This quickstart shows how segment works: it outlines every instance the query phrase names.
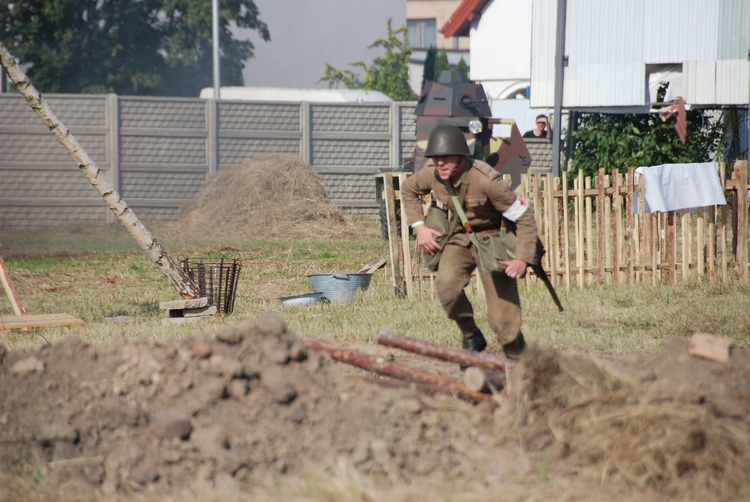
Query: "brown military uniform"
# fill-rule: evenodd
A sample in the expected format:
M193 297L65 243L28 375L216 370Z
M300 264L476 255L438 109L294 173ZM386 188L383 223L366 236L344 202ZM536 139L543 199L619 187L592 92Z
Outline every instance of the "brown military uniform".
M465 335L473 333L476 328L472 306L465 294L464 289L469 283L472 271L476 269L484 287L487 304L489 324L501 345L514 341L520 332L521 322L521 308L517 282L503 273L485 274L482 269L478 252L459 222L443 247L436 279L436 290L438 298L448 317L456 323ZM459 179L453 183L457 194L463 184L467 184L464 201L464 209L468 221L478 237L498 232L503 214L513 206L516 212L520 203L508 182L503 180L500 174L485 163L467 158L469 165ZM433 161L429 160L423 169L409 177L401 187L402 206L410 224L424 219L423 209L419 197L431 193L438 204L454 212L453 202L444 184L436 175ZM517 241L516 258L531 264L535 255L537 238L536 224L532 213L527 211L515 221Z

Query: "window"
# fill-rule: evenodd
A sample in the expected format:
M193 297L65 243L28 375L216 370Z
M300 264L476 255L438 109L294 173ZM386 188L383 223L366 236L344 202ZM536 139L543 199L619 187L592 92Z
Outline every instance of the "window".
M437 31L436 26L436 19L414 19L410 20L407 20L408 42L411 48L423 48L436 47L436 35Z
M672 102L676 100L678 96L684 95L684 85L682 75L682 64L646 64L647 93L648 91L647 103L668 102Z

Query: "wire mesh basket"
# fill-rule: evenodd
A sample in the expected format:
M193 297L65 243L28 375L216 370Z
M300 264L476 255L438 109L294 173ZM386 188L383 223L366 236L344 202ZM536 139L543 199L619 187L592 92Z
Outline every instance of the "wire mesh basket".
M210 259L204 258L182 258L181 263L182 268L199 289L200 295L210 298L212 306L216 306L218 313L229 314L233 311L241 266L241 259L231 258Z

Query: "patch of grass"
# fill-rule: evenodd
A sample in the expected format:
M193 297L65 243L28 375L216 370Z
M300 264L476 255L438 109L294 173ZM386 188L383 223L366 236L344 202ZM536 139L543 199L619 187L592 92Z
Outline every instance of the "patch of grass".
M118 335L159 339L188 337L214 331L222 326L257 319L268 312L279 314L296 334L340 340L374 343L381 329L455 348L461 343L457 327L445 317L427 281L412 298L399 298L395 295L389 266L376 272L368 289L346 304L316 304L305 307L284 308L278 298L312 292L307 275L313 273L353 272L376 258L389 256L388 248L373 225L372 231L339 239L309 237L305 239L267 238L233 242L183 242L181 247L166 248L176 261L178 257L241 258L242 264L233 314L187 324L164 323L159 303L178 299L176 292L144 253L121 248L118 252L62 254L52 244L47 255L38 253L46 245L36 233L26 240L16 231L10 241L2 231L0 237L11 278L27 313L69 313L87 322L80 328L54 327L32 332L4 334L4 341L13 349L32 348L74 334L91 343L103 343ZM677 285L634 285L557 288L566 311L558 312L543 285L520 286L524 320L523 331L529 341L557 349L610 354L656 350L665 336L676 335L687 337L698 331L727 335L740 347L750 346L750 289L747 285L694 281ZM486 306L472 282L468 294L473 303L480 328L490 337L491 348L497 348L486 320ZM12 313L9 303L0 303L0 312ZM131 317L130 323L122 324L117 316ZM64 242L51 234L50 243ZM100 232L104 239L118 234Z

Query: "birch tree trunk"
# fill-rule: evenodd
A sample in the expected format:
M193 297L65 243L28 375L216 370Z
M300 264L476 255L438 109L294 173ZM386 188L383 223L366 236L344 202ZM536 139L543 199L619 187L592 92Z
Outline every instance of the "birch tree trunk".
M75 161L97 191L137 243L177 290L183 300L199 297L199 290L189 277L171 258L140 221L63 123L59 120L27 77L18 67L13 57L2 43L0 43L0 63L6 70L8 75L28 103Z

